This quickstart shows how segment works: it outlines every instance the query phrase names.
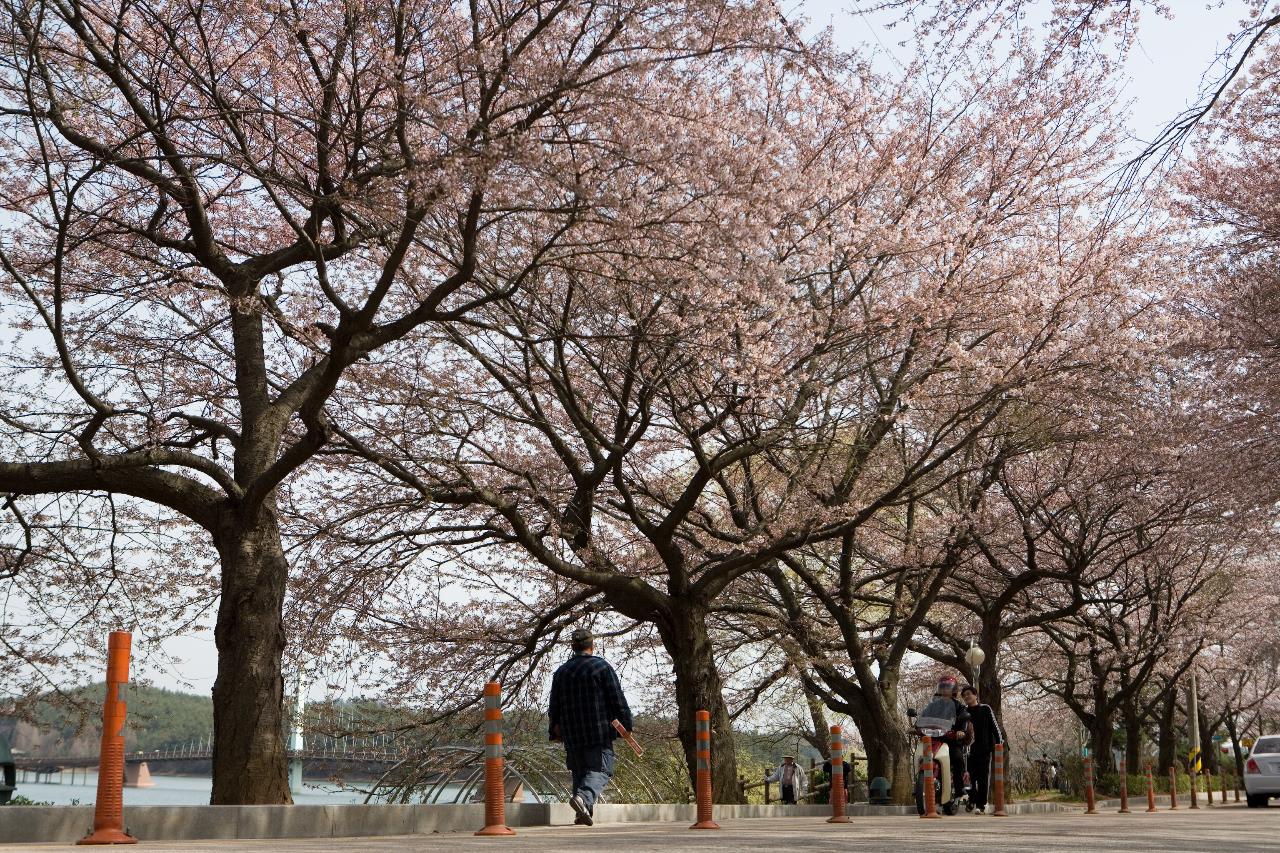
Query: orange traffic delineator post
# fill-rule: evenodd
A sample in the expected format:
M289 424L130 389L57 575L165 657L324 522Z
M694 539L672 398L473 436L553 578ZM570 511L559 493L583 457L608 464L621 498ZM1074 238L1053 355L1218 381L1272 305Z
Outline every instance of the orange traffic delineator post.
M1128 802L1127 779L1127 759L1121 758L1119 762L1120 798L1120 807L1118 811L1119 814L1131 814Z
M994 816L1007 817L1005 797L1004 743L997 743L994 747L993 774Z
M1193 765L1189 771L1190 793L1190 804L1189 808L1195 810L1199 810L1198 799L1198 771Z
M485 789L485 826L474 834L478 836L512 836L517 833L505 825L505 799L504 784L505 768L502 725L501 687L499 682L487 682L484 687Z
M1146 777L1147 781L1147 798L1148 806L1146 810L1149 813L1157 811L1156 804L1156 799L1153 774L1153 764L1149 759L1145 764Z
M126 703L124 692L129 679L129 668L131 649L131 632L116 631L109 634L106 694L104 705L99 770L93 832L76 843L84 845L135 844L138 840L125 832L123 820L124 742L123 730L126 717Z
M1221 801L1223 805L1226 805L1228 801L1227 796L1227 775L1225 771L1219 773L1220 783Z
M839 725L830 726L830 755L831 767L830 800L832 808L832 816L826 821L833 823L847 823L851 821L846 813L846 801L847 791L844 784L844 771L842 729Z
M1097 815L1096 802L1094 786L1094 771L1093 758L1090 756L1085 756L1083 760L1084 768L1084 776L1085 792L1087 808L1085 814L1090 815Z
M695 715L696 777L696 795L697 821L689 829L721 829L713 820L713 796L711 772L711 748L710 713L706 710L698 710Z
M1175 810L1178 808L1177 799L1177 778L1176 767L1171 767L1169 772L1170 780L1170 810Z
M939 819L942 817L938 814L934 788L934 759L932 747L932 738L925 734L922 738L922 791L924 803L924 812L921 816L922 819Z

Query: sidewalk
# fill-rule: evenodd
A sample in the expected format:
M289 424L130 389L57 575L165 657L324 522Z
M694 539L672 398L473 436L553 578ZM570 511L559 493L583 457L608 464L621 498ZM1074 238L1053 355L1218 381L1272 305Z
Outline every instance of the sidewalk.
M1257 853L1276 851L1280 837L1280 808L1248 809L1234 805L1196 811L1086 815L1078 814L1027 815L1003 819L969 814L930 822L911 817L861 817L846 825L829 825L819 818L778 818L724 821L722 831L694 832L682 824L662 823L613 824L594 827L540 827L520 829L514 838L477 838L468 833L370 838L158 842L140 844L138 849L160 853L231 851L238 853L457 853L498 850L522 853L661 851L665 853L709 853L713 851L775 851L781 849L848 851L916 851L958 846L999 853L1088 853L1094 851L1187 851ZM0 845L4 853L65 853L85 849L64 845Z

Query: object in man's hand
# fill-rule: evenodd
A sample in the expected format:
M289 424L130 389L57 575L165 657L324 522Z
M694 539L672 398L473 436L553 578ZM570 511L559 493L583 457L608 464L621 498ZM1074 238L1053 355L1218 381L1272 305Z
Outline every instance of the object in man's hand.
M638 758L643 756L644 752L643 748L633 736L619 721L615 719L611 722L620 737L626 741Z

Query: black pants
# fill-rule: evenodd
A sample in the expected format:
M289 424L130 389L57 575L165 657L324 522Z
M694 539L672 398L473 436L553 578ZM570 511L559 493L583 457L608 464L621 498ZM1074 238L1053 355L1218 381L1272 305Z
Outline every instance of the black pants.
M795 786L784 784L781 787L783 804L796 804L795 795Z
M965 761L962 748L953 744L948 744L948 748L952 787L952 799L957 800L964 794L964 785L963 776L965 769Z
M992 751L990 747L975 746L971 746L968 759L968 769L971 779L971 800L976 808L983 808L988 804L989 788L989 774L992 758Z

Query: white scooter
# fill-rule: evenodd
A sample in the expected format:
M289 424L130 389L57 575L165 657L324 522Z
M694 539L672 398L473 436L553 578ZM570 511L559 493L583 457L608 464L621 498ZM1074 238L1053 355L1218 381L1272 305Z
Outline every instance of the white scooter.
M913 764L917 769L913 793L918 814L925 814L924 785L925 781L924 748L924 737L929 736L933 769L934 800L939 811L946 815L955 815L959 809L959 804L953 797L950 755L945 738L951 731L955 721L953 703L944 704L935 701L925 708L925 712L918 717L914 709L908 709L907 713L916 737L913 749ZM968 785L966 779L966 808Z

